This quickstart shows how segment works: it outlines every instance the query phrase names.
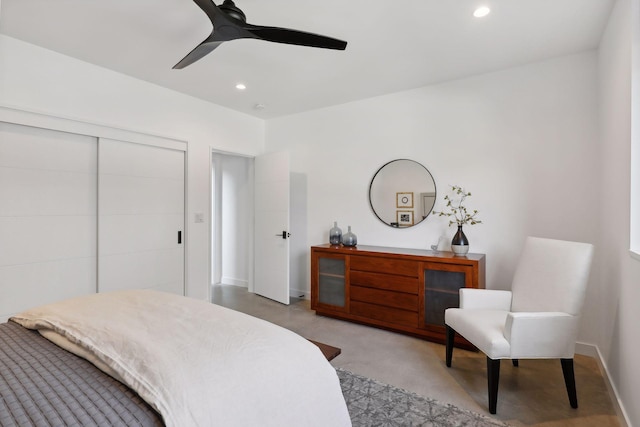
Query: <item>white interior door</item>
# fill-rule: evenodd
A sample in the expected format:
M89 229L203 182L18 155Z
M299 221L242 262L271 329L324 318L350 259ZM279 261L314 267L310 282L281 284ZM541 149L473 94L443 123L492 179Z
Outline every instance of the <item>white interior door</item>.
M98 292L123 289L152 288L184 295L184 151L100 138L99 142L98 179L98 252L99 256L98 281Z
M21 125L0 122L0 319L4 320L11 315L33 306L95 292L96 286L96 222L97 138Z
M289 287L289 204L290 191L289 172L289 156L287 152L278 152L256 157L254 165L255 183L255 195L254 292L258 294L288 305L290 294Z

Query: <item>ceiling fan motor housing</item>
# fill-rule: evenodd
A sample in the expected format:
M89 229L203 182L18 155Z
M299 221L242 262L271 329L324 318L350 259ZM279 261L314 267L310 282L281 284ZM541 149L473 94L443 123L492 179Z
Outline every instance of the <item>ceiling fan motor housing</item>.
M242 10L238 8L232 0L225 0L223 4L217 7L223 11L230 17L240 21L246 24L246 16Z

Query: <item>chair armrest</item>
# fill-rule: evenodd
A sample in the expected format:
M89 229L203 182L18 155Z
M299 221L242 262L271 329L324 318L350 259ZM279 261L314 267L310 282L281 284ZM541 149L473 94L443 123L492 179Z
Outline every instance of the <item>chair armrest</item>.
M512 358L573 358L579 323L579 317L560 312L512 312L507 315L504 333L505 337L510 344Z
M511 301L512 295L511 291L467 288L461 288L459 293L460 297L460 308L467 309L499 310L506 311L510 311L511 307Z

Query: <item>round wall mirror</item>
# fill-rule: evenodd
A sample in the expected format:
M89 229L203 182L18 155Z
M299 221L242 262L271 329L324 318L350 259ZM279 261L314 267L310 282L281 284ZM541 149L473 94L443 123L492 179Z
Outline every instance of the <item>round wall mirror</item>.
M375 174L371 181L369 192L369 200L373 211L382 222L390 226L400 228L410 227L419 223L425 219L432 210L436 199L436 189L435 182L430 172L421 164L415 161L407 159L398 159L389 162L382 166Z

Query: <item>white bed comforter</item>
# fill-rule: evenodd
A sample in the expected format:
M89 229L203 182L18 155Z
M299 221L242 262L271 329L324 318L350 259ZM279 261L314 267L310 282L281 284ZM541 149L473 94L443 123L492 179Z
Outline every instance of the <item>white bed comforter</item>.
M192 426L313 426L328 427L351 426L350 419L335 370L326 360L317 347L293 332L254 317L202 301L151 290L134 290L91 295L27 310L11 319L28 328L36 329L58 344L88 359L132 388L162 415L167 426L187 427Z

